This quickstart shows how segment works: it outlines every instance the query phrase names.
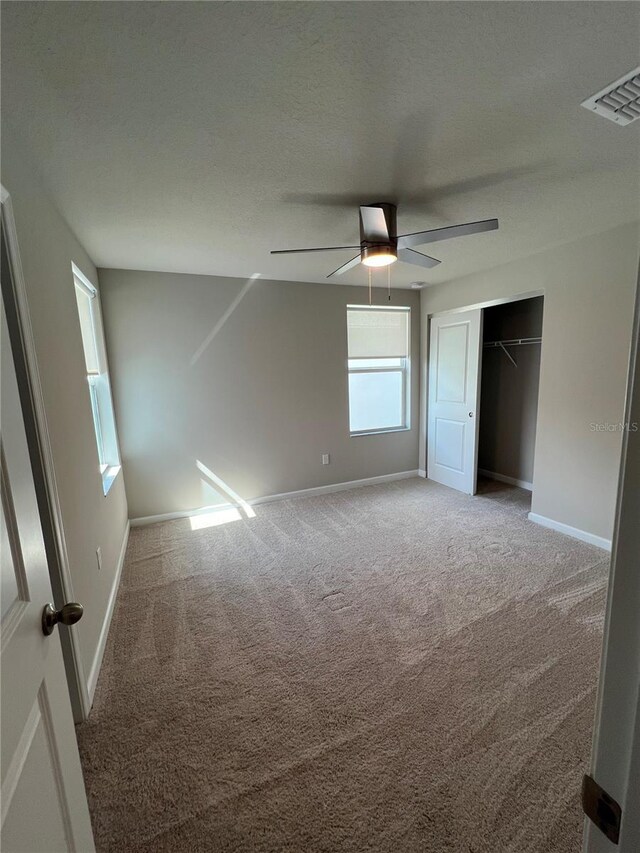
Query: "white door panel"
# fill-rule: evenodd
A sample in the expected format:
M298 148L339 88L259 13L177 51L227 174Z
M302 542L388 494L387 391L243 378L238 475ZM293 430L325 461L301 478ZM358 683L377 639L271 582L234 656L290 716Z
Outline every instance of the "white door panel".
M465 424L458 421L441 418L435 418L435 438L434 461L437 466L441 466L460 473L464 471Z
M0 560L1 576L0 599L0 615L2 619L14 605L19 604L20 598L15 567L11 551L11 543L4 511L0 504L0 523L1 527L0 540Z
M45 549L6 318L3 295L0 323L1 418L0 467L2 551L2 604L0 608L1 684L0 763L1 801L0 850L4 853L68 853L92 853L94 846L58 631L69 629L57 627L49 637L42 630L42 610L52 597ZM6 283L7 255L2 241L3 293Z
M7 797L8 805L2 828L2 849L9 851L69 850L73 838L67 831L68 818L64 808L64 792L59 791L56 776L59 762L51 753L51 742L50 731L54 725L48 712L48 698L43 691L37 698L28 719L17 748L14 753L14 765L8 774ZM38 808L34 810L33 803L38 803ZM29 820L24 819L28 814Z
M436 378L435 403L464 403L466 398L467 372L467 356L469 349L469 327L467 322L461 322L449 326L445 325L438 326L436 362Z
M482 321L482 313L480 309L431 319L430 327L428 439L428 478L470 494L475 493L476 485L479 383Z

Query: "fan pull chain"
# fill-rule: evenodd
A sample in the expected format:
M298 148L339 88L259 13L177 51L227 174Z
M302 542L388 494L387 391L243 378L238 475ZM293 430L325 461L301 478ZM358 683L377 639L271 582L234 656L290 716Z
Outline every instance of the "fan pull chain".
M368 280L369 300L369 304L371 307L372 303L372 272L370 267L368 270Z
M387 265L387 276L388 282L387 280L388 290L388 300L390 303L391 299L391 288L390 284L391 274L391 265Z

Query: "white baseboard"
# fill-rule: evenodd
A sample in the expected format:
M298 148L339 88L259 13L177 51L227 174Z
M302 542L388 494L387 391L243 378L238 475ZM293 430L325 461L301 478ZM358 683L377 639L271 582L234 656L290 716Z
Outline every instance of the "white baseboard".
M398 480L411 478L419 476L418 469L383 475L357 480L320 486L284 493L270 495L246 500L245 503L251 506L301 497L309 497L326 494ZM172 512L144 517L130 519L130 525L134 527L147 525L158 522L190 517L196 515L210 513L219 510L227 510L236 506L228 502L191 510Z
M112 617L119 587L122 570L124 563L130 528L129 521L126 527L110 594L97 647L89 675L87 685L90 703L92 706L98 678L103 658Z
M426 478L427 477L427 473L426 470L420 469L418 469L418 476L422 478Z
M478 474L486 478L521 488L529 491L533 491L533 484L530 482L511 477L482 469L478 469Z
M607 551L611 551L612 541L607 539L538 514L530 512L528 515L529 520L540 525L559 532L590 544Z

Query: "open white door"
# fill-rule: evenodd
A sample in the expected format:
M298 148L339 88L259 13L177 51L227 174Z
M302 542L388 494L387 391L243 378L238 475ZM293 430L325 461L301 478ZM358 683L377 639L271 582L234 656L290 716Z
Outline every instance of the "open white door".
M586 820L584 850L588 853L638 853L640 849L640 482L640 279L639 275L634 328L628 382L620 472L601 668L590 777L599 788L585 805L593 820Z
M431 318L430 329L428 419L428 478L469 494L475 494L477 475L478 408L482 327L482 309Z
M53 600L46 555L3 300L0 331L1 403L1 553L0 639L1 649L1 814L0 849L5 853L54 853L70 851L92 853L94 845L58 631L69 629L56 627L48 637L43 633L42 616L44 606ZM4 240L2 246L2 274L7 273Z

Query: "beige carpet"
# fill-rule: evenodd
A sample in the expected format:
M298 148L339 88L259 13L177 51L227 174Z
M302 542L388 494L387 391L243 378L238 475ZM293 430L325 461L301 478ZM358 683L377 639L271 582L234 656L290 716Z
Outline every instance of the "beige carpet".
M323 496L257 506L256 518L196 531L182 520L132 530L121 586L91 718L78 732L99 851L373 851L437 853L578 853L581 833L579 785L588 761L603 617L607 564L606 553L526 521L527 493L494 484L474 499L418 478Z

